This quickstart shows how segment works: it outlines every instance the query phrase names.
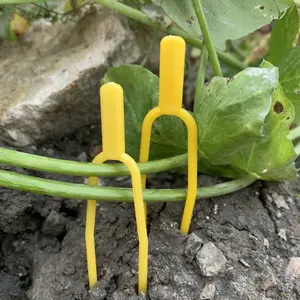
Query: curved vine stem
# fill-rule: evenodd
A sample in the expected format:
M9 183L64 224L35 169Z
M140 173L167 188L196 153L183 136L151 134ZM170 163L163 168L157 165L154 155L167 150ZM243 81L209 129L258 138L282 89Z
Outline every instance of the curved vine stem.
M208 58L208 54L206 46L204 45L201 52L200 57L199 67L198 72L196 83L195 93L194 100L194 111L195 113L197 102L198 104L198 100L201 94L201 92L205 83L206 70L207 66Z
M213 44L211 36L208 27L203 10L201 0L192 0L193 4L199 24L200 27L204 38L204 42L207 48L209 54L209 58L213 68L214 74L216 76L222 77L222 73L216 50Z
M43 179L25 175L23 175L8 171L0 170L0 186L11 188L22 191L30 192L44 195L86 200L91 199L106 201L112 201L133 202L132 188L126 188L93 187L82 184L65 183L47 179ZM209 187L198 188L197 193L197 199L222 195L234 192L246 187L253 183L257 179L251 175L249 175L242 178L224 183ZM186 189L147 189L143 191L143 199L148 202L171 201L180 201L185 199L186 195Z
M33 170L67 175L80 176L101 176L105 177L122 176L130 175L127 167L122 164L107 164L95 165L97 164L78 162L51 158L25 153L0 147L0 163L12 166L16 166ZM143 163L138 163L141 174L147 174L160 172L182 167L187 166L187 154L176 156L169 158Z

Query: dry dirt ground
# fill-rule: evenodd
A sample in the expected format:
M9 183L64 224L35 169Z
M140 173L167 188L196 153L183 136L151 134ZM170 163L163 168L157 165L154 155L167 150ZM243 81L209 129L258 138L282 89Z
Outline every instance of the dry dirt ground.
M226 300L263 300L300 299L300 280L286 280L283 275L284 269L290 258L300 256L300 201L296 194L300 192L299 181L293 182L271 183L258 182L250 187L230 195L198 201L196 205L190 235L182 235L178 229L183 208L183 203L158 203L149 205L148 214L149 252L149 287L147 296L136 296L137 271L137 239L133 208L132 204L99 202L97 209L96 234L96 244L99 281L92 291L88 292L84 236L84 229L86 202L82 201L42 196L0 188L0 300L7 300L136 300L140 299L163 300L199 300L203 299ZM81 132L60 142L21 150L43 155L76 160L91 160L96 143L99 136L97 130L85 129ZM185 175L173 172L150 176L149 187L168 188L186 186ZM17 172L60 180L82 183L85 178L80 178L43 174L18 168ZM104 179L105 185L126 186L130 184L128 178L117 178L117 180ZM221 181L218 179L199 175L199 186L211 185ZM6 169L16 169L1 166Z

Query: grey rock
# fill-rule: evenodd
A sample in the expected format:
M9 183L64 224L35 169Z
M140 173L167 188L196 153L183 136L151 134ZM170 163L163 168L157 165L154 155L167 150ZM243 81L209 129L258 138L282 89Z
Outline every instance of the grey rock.
M50 234L56 236L60 235L65 229L66 224L67 222L66 218L54 210L52 210L45 220L42 226L42 232L45 234Z
M220 272L225 268L227 260L223 254L213 243L210 242L205 244L204 245L199 251L196 255L196 261L202 275L208 277L217 275Z
M207 284L204 288L200 295L200 300L210 300L214 299L215 294L216 290L215 285L213 284Z
M187 258L187 261L190 262L194 259L196 254L199 250L203 244L203 243L202 239L198 237L195 233L191 233L188 237L185 244L185 249L184 253Z
M83 152L77 157L79 161L83 162L87 162L88 158L87 154L85 153L87 152Z
M126 21L122 19L111 11L95 5L93 9L88 9L76 16L66 23L59 22L52 24L44 20L35 22L31 29L19 44L5 42L1 43L0 62L1 91L0 100L0 139L10 144L22 146L45 140L61 138L87 125L99 123L99 94L100 80L111 66L140 62L148 51L151 40L147 34L139 35L131 30Z
M112 297L109 299L114 300L146 300L146 298L144 294L142 294L138 296L134 290L132 289L128 289L124 291L120 291L113 293Z
M261 285L261 289L264 291L266 291L276 286L277 285L276 280L277 279L273 276L268 278L267 278L262 281Z
M181 288L174 288L170 285L156 285L149 289L149 295L151 300L188 300L193 299L193 296L188 291L188 290L183 287Z
M98 281L90 291L89 294L89 300L101 300L105 299L105 298L107 294L106 290L105 290L99 282Z

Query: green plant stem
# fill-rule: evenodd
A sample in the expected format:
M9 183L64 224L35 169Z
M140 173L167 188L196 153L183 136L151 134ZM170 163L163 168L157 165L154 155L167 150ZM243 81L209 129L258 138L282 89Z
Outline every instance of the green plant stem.
M130 7L124 4L117 1L107 0L96 0L96 2L102 5L128 17L134 20L150 26L155 29L162 31L168 34L180 36L185 39L185 41L193 46L201 49L203 44L201 40L189 34L177 27L172 26L166 26L157 21L151 19L144 13L136 9ZM247 65L237 59L229 54L217 50L217 53L221 61L235 69L240 70L246 69Z
M127 167L122 164L106 164L98 165L90 163L77 162L45 157L16 151L0 147L0 163L12 166L15 166L40 171L60 174L78 176L101 176L105 177L130 175ZM156 173L186 166L187 164L187 154L145 163L139 163L138 166L142 174Z
M89 200L88 199L108 201L113 201L132 202L133 198L132 189L128 188L91 187L83 184L77 184L58 182L53 180L36 178L31 176L23 175L8 171L0 170L0 186L38 194L68 198ZM209 187L198 188L197 193L197 198L199 199L222 195L234 192L246 187L253 183L256 179L254 176L249 175L239 179ZM186 199L186 189L148 189L143 191L143 199L148 202L169 201L180 201Z
M207 48L209 54L209 58L213 68L214 74L215 76L219 76L222 77L222 73L221 69L216 50L213 44L212 40L208 27L203 10L201 0L192 0L193 4L199 24L200 27L203 35L205 44Z
M196 83L195 93L194 102L194 110L195 112L195 107L197 103L197 99L200 97L201 93L202 90L205 83L206 70L207 66L208 58L208 54L206 46L204 45L201 52L200 57L199 67L198 72Z
M288 136L290 138L288 139L294 140L298 138L300 138L300 126L296 126L298 127L293 128L290 132Z

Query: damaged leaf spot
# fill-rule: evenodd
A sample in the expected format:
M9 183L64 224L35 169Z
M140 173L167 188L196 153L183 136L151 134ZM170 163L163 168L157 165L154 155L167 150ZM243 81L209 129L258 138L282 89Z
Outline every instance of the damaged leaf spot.
M296 94L300 94L300 90L296 90L296 92L295 90Z
M186 20L186 23L190 25L192 25L192 24L191 20Z
M262 5L258 8L262 11L262 9L263 11L265 7Z
M280 114L283 110L283 105L278 101L277 101L274 106L273 109L276 114Z

